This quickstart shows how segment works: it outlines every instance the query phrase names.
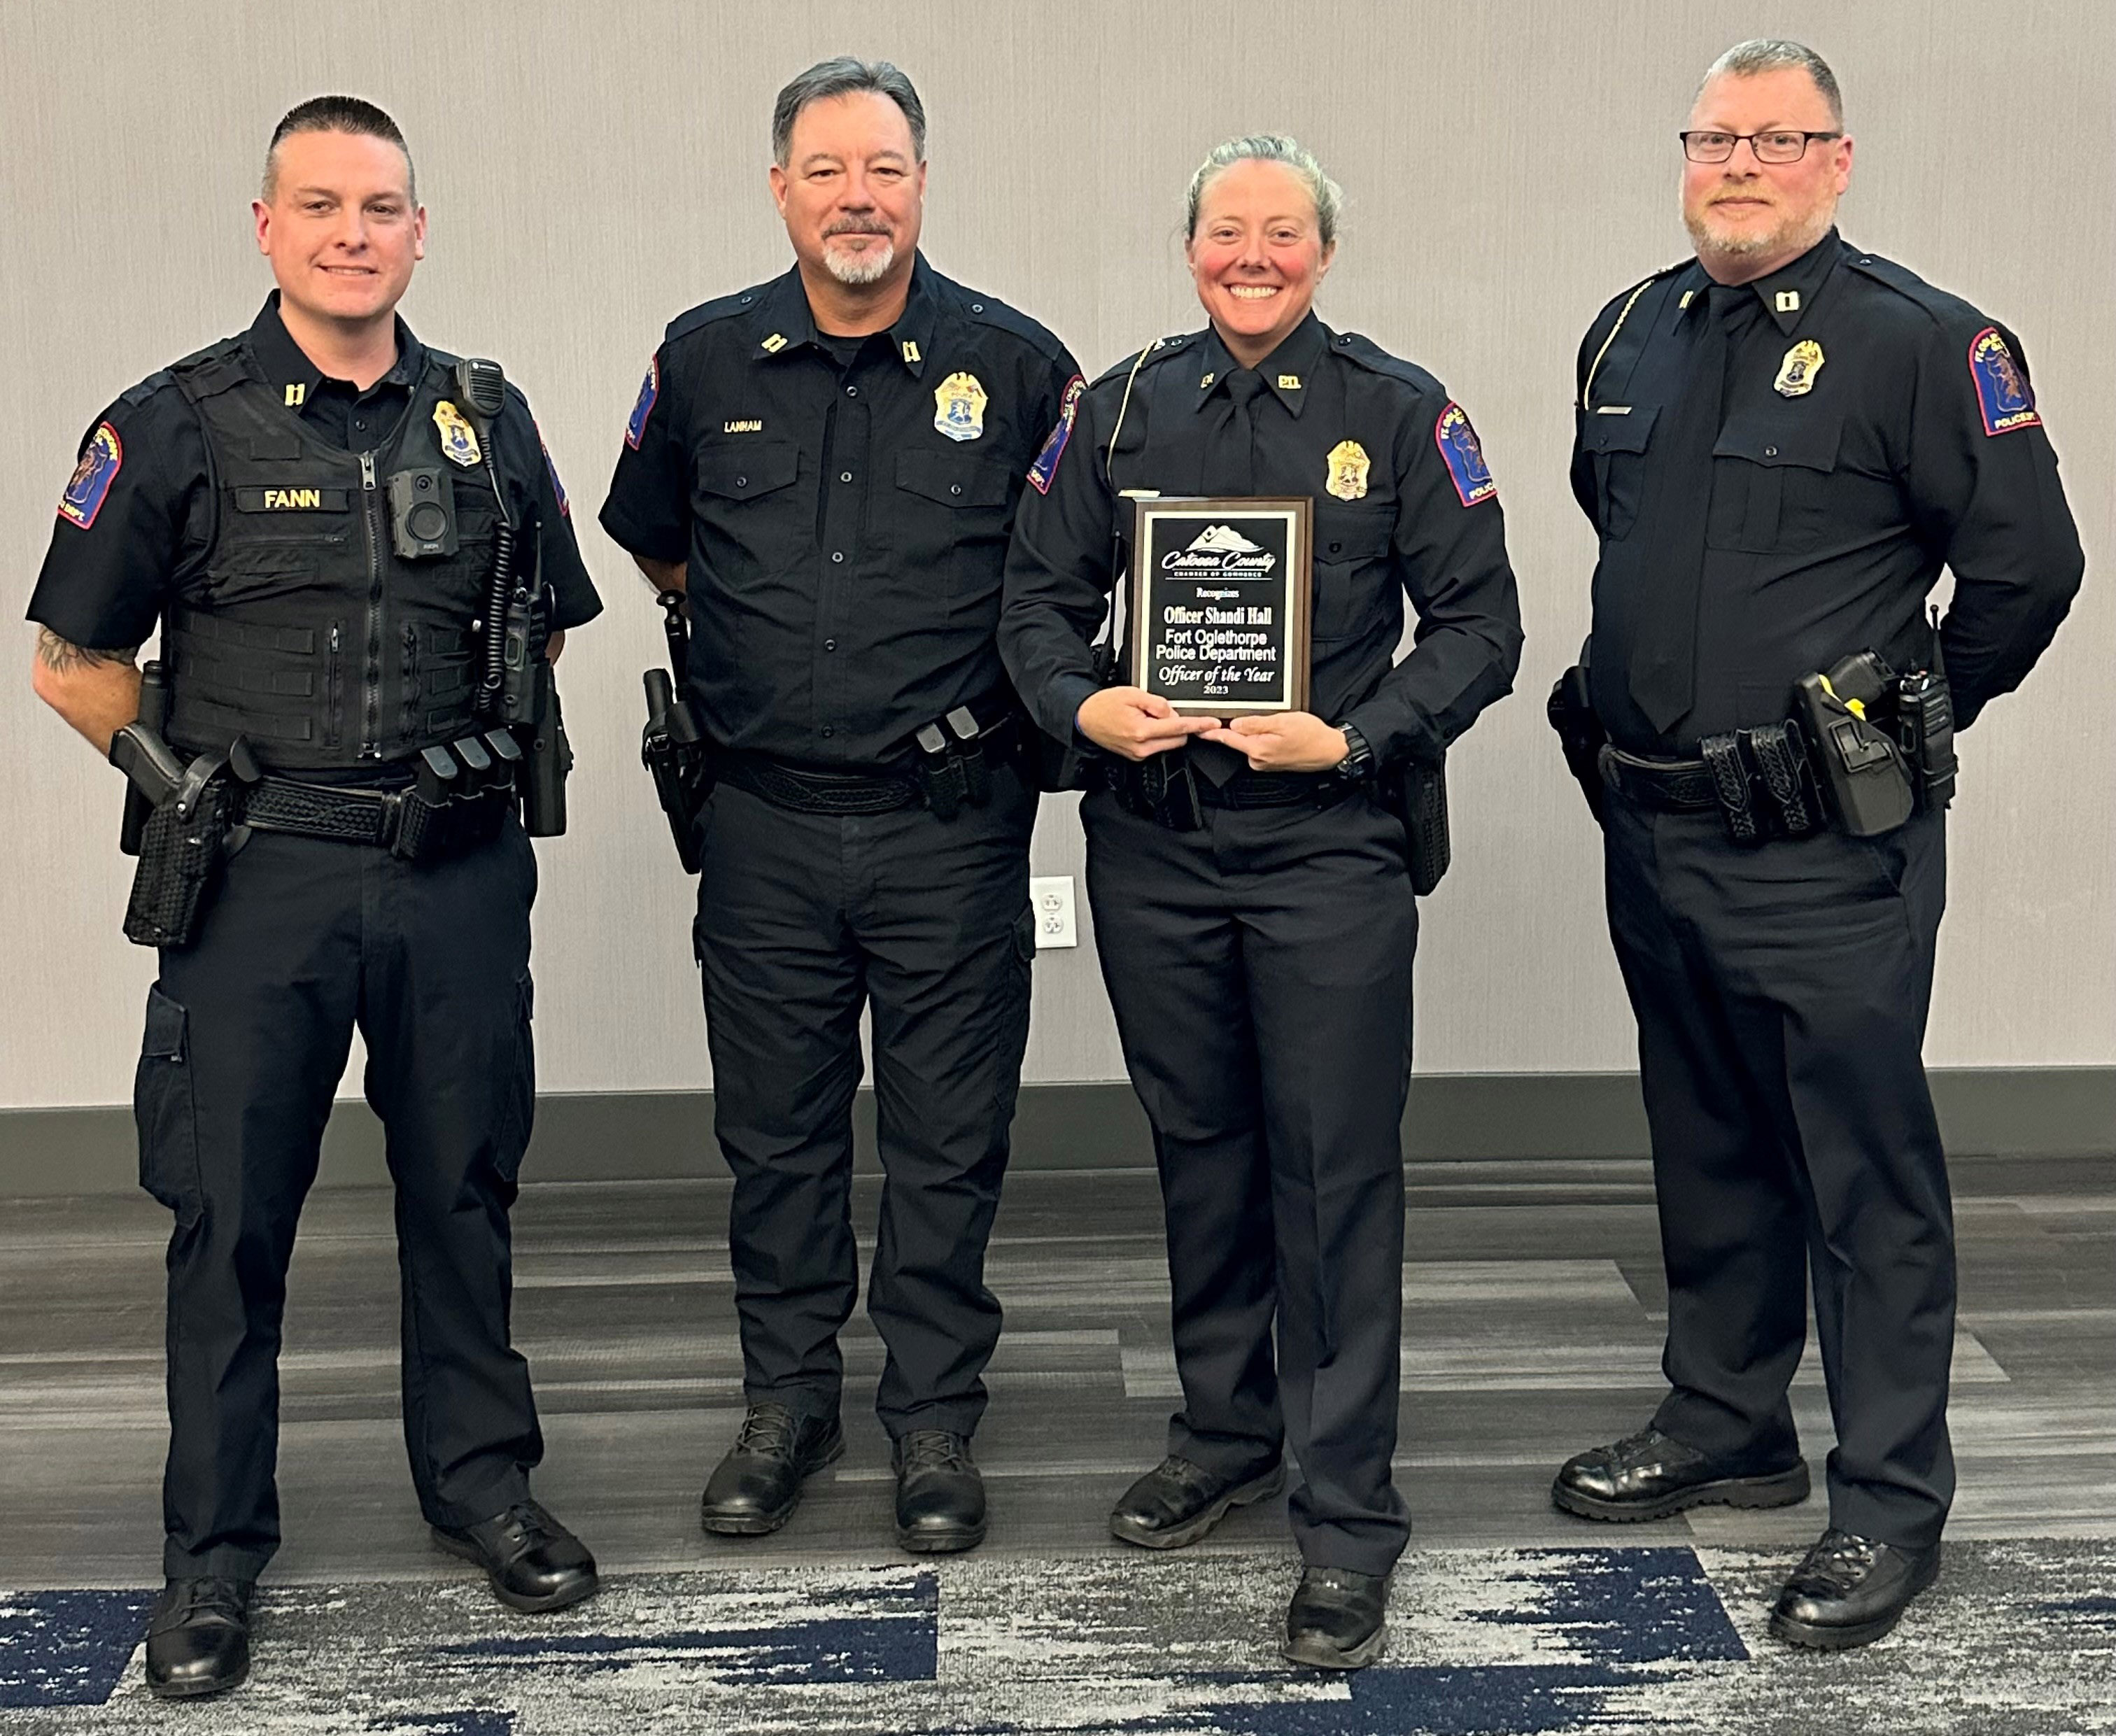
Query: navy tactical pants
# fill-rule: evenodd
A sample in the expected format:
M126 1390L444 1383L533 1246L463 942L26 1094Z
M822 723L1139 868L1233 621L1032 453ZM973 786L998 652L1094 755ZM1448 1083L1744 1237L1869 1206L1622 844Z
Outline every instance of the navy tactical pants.
M528 919L536 871L529 842L511 818L495 840L455 859L413 866L369 846L259 832L233 858L194 946L162 953L159 980L151 990L135 1092L143 1185L177 1217L168 1255L168 1388L172 1437L164 1483L166 1573L253 1578L278 1547L278 1355L287 1275L299 1213L317 1169L321 1136L356 1023L369 1048L366 1095L383 1121L394 1187L401 1285L403 1425L419 1504L429 1522L458 1528L487 1519L522 1498L543 1448L525 1362L509 1346L509 1215L533 1109Z
M729 1227L748 1402L779 1402L804 1415L836 1415L844 1373L837 1336L858 1298L858 1277L850 1202L854 1094L861 1080L860 1014L871 1012L880 1158L886 1174L867 1305L887 1352L876 1407L892 1439L920 1428L973 1434L987 1399L982 1375L1000 1328L1000 1305L983 1282L984 1255L1006 1163L1029 1012L1033 932L1028 891L1028 849L1037 799L1010 766L995 768L991 801L945 822L922 807L858 817L793 813L724 782L714 790L701 822L702 870L694 941L701 969L714 1085L715 1135L735 1179Z
M1168 1450L1226 1474L1272 1460L1289 1446L1302 1473L1289 1503L1298 1545L1309 1564L1386 1573L1405 1546L1410 1520L1390 1476L1398 1416L1404 1195L1401 1128L1410 1070L1412 968L1418 923L1401 822L1359 796L1326 808L1208 809L1203 829L1177 833L1125 812L1108 793L1083 801L1094 932L1130 1075L1152 1126L1166 1210L1174 1342L1184 1405L1171 1420Z
M1612 797L1606 835L1607 898L1612 932L1636 1016L1670 1298L1665 1370L1672 1389L1654 1421L1667 1434L1704 1452L1782 1462L1797 1449L1787 1391L1804 1348L1810 1276L1821 1361L1839 1443L1827 1462L1832 1525L1895 1545L1920 1548L1938 1540L1955 1485L1946 1417L1956 1296L1953 1223L1945 1163L1920 1057L1944 889L1944 815L1920 815L1888 836L1863 840L1832 833L1746 849L1727 841L1715 813L1652 813Z

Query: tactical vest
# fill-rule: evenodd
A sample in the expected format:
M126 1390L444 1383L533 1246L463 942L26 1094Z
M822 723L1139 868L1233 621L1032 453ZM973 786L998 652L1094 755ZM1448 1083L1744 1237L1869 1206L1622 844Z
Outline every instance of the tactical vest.
M238 339L228 339L174 366L174 381L202 419L216 518L203 575L169 605L161 643L171 693L166 738L185 753L221 748L242 734L267 768L294 771L385 764L471 732L478 675L473 624L485 612L499 510L488 452L467 466L445 461L435 411L451 394L450 359L431 352L399 426L380 450L356 454L333 445L282 403ZM389 480L399 469L440 469L452 478L459 547L455 554L410 560L397 555L392 534Z

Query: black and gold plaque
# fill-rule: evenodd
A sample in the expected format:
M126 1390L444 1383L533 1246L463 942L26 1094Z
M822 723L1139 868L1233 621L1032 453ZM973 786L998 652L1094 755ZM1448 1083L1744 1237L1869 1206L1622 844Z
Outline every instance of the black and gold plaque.
M1182 715L1219 716L1303 711L1308 707L1310 670L1311 502L1308 498L1160 497L1135 498L1129 628L1134 684L1166 700Z

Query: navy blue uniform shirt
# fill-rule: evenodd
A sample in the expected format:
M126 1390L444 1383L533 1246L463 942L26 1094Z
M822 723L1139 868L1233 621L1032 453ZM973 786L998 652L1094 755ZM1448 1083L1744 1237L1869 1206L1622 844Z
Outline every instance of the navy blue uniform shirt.
M131 650L153 637L166 599L201 573L216 518L205 440L198 414L166 373L158 373L123 394L89 431L83 453L109 429L121 448L117 473L103 482L85 527L62 510L26 615L72 644L102 650ZM326 379L285 330L274 290L245 338L264 379L282 389L287 403L323 440L354 453L379 449L395 431L426 361L427 352L400 318L395 324L398 358L393 368L363 393L349 382ZM545 576L557 593L553 628L568 629L593 618L602 606L582 560L563 495L522 396L510 385L511 403L494 429L501 469L514 496L534 495Z
M1685 541L1686 504L1657 485L1683 460L1665 438L1704 318L1710 279L1694 260L1613 299L1594 320L1579 351L1579 423L1571 472L1574 493L1600 536L1589 656L1595 709L1617 745L1641 754L1690 754L1702 735L1782 719L1796 679L1868 648L1899 670L1929 666L1924 601L1947 565L1956 584L1940 638L1958 725L1969 725L1990 699L2016 687L2053 638L2081 582L2084 559L2017 338L1968 304L1831 233L1807 253L1750 286L1732 313L1719 431L1712 447L1696 628L1693 707L1663 733L1648 721L1628 689L1626 674L1657 592L1649 579Z
M874 767L902 757L918 727L1005 684L994 638L1007 539L1030 463L1050 435L1077 367L1063 344L1033 319L932 271L917 260L904 311L892 329L860 341L818 334L796 268L772 282L703 305L672 322L642 388L600 518L610 536L635 555L688 564L691 701L702 730L719 745L836 769Z

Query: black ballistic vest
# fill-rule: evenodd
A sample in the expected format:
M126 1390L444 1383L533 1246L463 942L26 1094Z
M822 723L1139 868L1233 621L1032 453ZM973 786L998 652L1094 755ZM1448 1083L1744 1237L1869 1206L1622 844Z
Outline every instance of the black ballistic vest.
M361 455L332 445L286 407L236 338L176 365L174 380L201 417L212 474L217 520L203 574L169 605L161 644L171 692L166 739L187 754L224 747L238 734L248 738L261 765L285 771L387 764L471 732L477 672L473 623L484 614L499 510L488 451L467 467L445 460L434 412L452 396L451 359L432 351L399 426L380 449ZM407 561L393 552L389 478L399 469L437 467L452 475L459 546L455 555Z

